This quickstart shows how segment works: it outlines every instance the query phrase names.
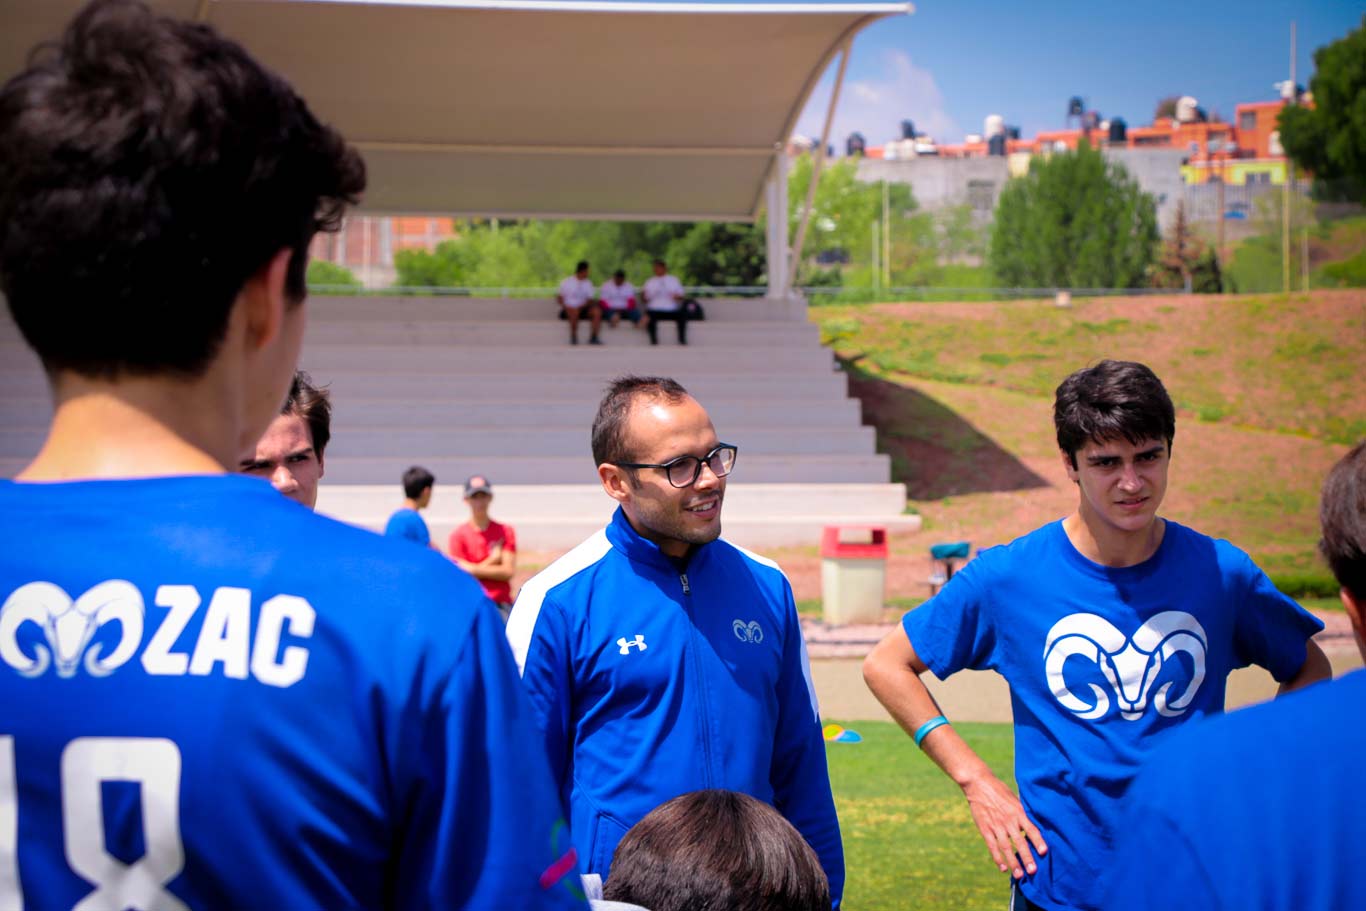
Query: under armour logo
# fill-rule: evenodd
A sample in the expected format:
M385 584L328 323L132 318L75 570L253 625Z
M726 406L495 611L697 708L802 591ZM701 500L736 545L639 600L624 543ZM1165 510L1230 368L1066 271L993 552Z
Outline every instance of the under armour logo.
M733 630L736 636L743 642L758 643L762 642L764 635L762 629L757 621L752 621L748 623L736 618L733 623Z
M623 637L616 640L619 647L619 654L623 655L627 655L632 647L636 647L640 652L648 649L643 634L636 634L633 641Z

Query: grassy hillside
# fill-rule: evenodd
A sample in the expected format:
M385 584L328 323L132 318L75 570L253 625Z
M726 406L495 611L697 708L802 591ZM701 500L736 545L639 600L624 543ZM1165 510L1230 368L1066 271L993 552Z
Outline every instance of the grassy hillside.
M912 507L924 516L926 541L966 538L977 546L1003 542L1071 510L1076 494L1062 472L1052 435L1051 400L1054 387L1071 371L1103 357L1143 360L1162 377L1178 406L1178 428L1165 515L1244 546L1269 572L1326 575L1315 553L1317 496L1323 475L1349 443L1366 436L1366 401L1357 371L1366 338L1366 291L1327 291L1287 297L1160 297L1079 301L1065 311L1043 301L954 304L888 304L817 308L811 312L850 373L852 391L864 401L866 420L878 427L879 450L891 455L896 479L907 483Z
M1304 242L1308 241L1309 281L1311 288L1366 287L1366 216L1357 216L1312 225L1306 239L1297 228L1291 233L1291 289L1302 288ZM1266 232L1246 238L1232 250L1225 272L1227 290L1245 293L1282 291L1284 279L1282 268L1282 237L1278 220L1273 219L1265 226Z

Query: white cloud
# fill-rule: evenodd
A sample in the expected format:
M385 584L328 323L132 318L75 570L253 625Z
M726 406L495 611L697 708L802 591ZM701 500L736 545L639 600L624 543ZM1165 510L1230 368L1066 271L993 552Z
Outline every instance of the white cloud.
M871 78L851 79L847 76L831 130L831 144L842 153L845 138L852 132L862 132L870 145L878 145L900 136L900 122L905 119L913 120L918 133L928 133L941 142L961 141L963 130L945 110L943 96L929 71L916 66L907 52L888 48L880 53L877 67ZM796 132L817 139L823 126L833 81L832 77L823 80L811 97L797 124Z

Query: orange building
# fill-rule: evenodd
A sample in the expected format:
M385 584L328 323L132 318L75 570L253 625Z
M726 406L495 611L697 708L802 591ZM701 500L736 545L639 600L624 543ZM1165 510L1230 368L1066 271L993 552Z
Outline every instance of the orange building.
M349 268L369 284L373 281L387 281L393 278L394 255L401 250L412 249L434 250L439 243L457 236L455 221L448 217L410 217L351 214L345 218L339 232L315 235L310 252L312 258L331 262Z
M1182 118L1163 119L1147 126L1128 127L1123 142L1112 142L1104 125L1086 131L1078 128L1044 131L1029 139L1006 139L1005 154L1045 154L1060 150L1075 150L1085 135L1095 147L1152 148L1177 148L1190 155L1181 172L1186 183L1221 181L1232 184L1285 182L1287 170L1285 156L1279 142L1277 119L1285 100L1237 104L1233 123L1196 119L1194 100L1187 98ZM945 158L984 158L990 154L987 140L973 135L967 143L934 146L934 155ZM869 147L868 158L912 157L905 140L882 147ZM1312 105L1312 97L1305 96L1301 102Z

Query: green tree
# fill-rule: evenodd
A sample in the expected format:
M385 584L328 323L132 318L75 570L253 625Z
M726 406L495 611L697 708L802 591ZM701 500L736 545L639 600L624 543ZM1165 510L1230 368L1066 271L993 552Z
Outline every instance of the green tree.
M1366 202L1366 20L1364 16L1360 27L1339 40L1314 51L1315 73L1310 83L1314 107L1287 105L1279 114L1280 143L1295 164L1312 172L1319 181L1330 182L1338 192L1329 194Z
M764 233L751 224L702 222L689 225L687 232L669 242L665 259L684 284L716 286L754 286L764 281L766 273L766 247Z
M460 223L458 237L440 244L435 251L405 250L394 256L399 285L424 287L554 287L580 259L590 261L594 280L601 282L619 267L638 283L647 278L653 258L663 258L685 285L752 286L767 281L765 215L757 224L700 222L690 223L465 220ZM882 218L882 185L856 181L857 162L846 160L829 163L818 185L798 283L838 283L843 273L816 264L822 255L854 264L847 274L856 284L871 285L871 228ZM934 220L915 212L916 203L908 185L892 184L888 186L889 220L892 238L894 273L933 266L938 242ZM793 161L786 216L790 238L794 237L813 171L809 154ZM965 251L972 242L960 227L944 227L946 242Z
M324 260L313 259L309 262L306 273L306 283L311 288L318 288L333 293L342 290L359 290L363 284L352 271L343 266Z
M1216 252L1191 230L1185 212L1184 201L1178 201L1174 223L1152 272L1152 285L1159 288L1184 289L1188 287L1195 293L1219 293L1222 289L1221 270Z
M938 215L938 253L941 258L950 262L969 260L977 261L984 255L986 247L984 230L975 222L973 207L967 203L945 209Z
M845 261L851 267L843 271L849 285L870 287L872 283L871 254L874 224L881 222L883 199L881 184L861 182L856 179L858 164L855 159L847 158L827 163L822 172L813 203L810 222L804 243L798 277L798 284L825 284L826 270L816 264L821 258ZM893 271L909 266L899 242L905 240L908 233L919 229L912 221L917 206L910 185L891 182L887 187L889 224L893 248ZM794 242L813 172L813 159L808 153L793 159L789 175L788 235Z
M1000 195L990 242L989 261L998 281L1007 287L1125 288L1141 286L1154 259L1158 238L1154 201L1120 165L1108 161L1084 140L1077 151L1033 158L1028 175L1009 182Z

